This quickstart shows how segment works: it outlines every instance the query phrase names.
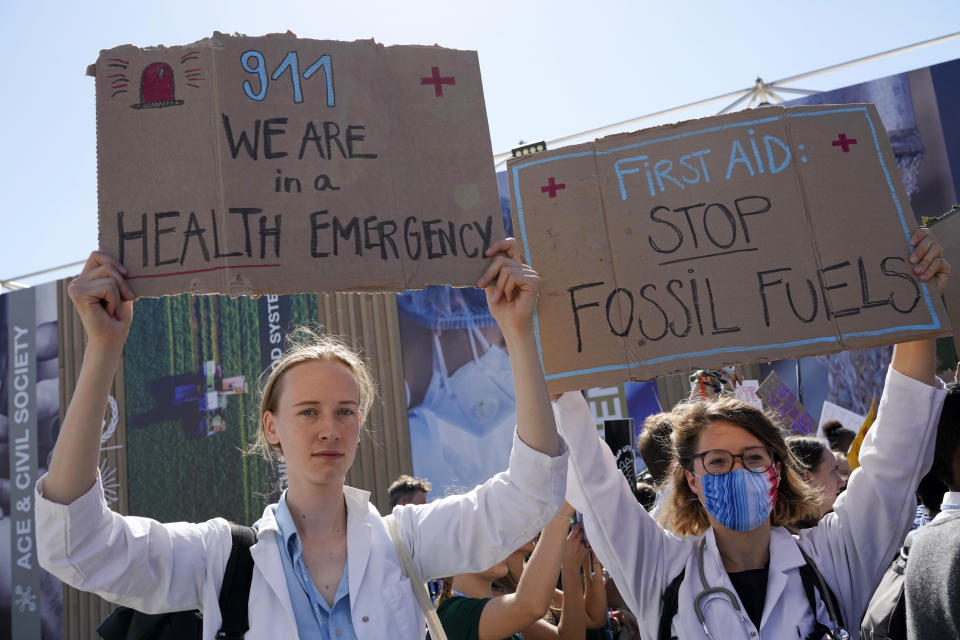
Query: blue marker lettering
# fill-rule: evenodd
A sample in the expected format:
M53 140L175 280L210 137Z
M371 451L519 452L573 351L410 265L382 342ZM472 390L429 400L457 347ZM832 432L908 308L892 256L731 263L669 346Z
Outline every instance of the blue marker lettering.
M662 159L664 160L657 161L654 166L654 171L660 191L665 191L662 179L665 178L673 183L682 189L686 188L681 182L671 176L670 173L673 167L672 161L668 159ZM661 166L665 166L665 170L661 170Z
M700 182L701 178L701 169L704 183L710 183L709 175L703 156L710 153L710 149L706 149L682 156L679 161L681 165L691 170L695 177L692 179L682 175L682 179L689 184L695 184ZM686 161L691 158L699 158L700 169Z
M627 200L628 198L623 177L624 175L628 175L640 172L640 169L635 167L627 169L621 169L621 164L631 162L638 162L649 158L646 156L636 156L638 157L625 158L615 161L614 168L617 175L622 200ZM648 183L649 181L649 174L648 176ZM651 195L655 195L653 192Z
M779 139L774 136L769 135L765 135L763 139L766 151L770 173L775 174L783 170L789 165L791 158L791 152L788 146ZM778 166L775 161L773 150L771 143L777 145L784 152L785 156ZM800 145L801 151L804 146Z
M735 165L741 163L745 164L749 172L751 177L754 176L754 170L742 146L738 140L734 140L732 145L729 163L725 178L729 180Z

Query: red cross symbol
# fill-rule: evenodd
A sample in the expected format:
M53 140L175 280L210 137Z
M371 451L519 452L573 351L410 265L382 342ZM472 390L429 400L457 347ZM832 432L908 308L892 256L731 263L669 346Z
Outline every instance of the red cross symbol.
M446 77L440 77L439 67L434 67L432 67L432 77L421 77L421 85L433 85L435 89L435 97L443 97L443 92L442 85L456 85L454 76Z
M552 198L556 197L556 192L566 188L565 183L555 184L555 177L550 177L548 181L548 185L541 187L541 193L549 193L549 197Z
M842 133L838 135L838 140L832 141L832 146L841 146L844 153L849 152L849 146L857 143L857 139L849 139Z

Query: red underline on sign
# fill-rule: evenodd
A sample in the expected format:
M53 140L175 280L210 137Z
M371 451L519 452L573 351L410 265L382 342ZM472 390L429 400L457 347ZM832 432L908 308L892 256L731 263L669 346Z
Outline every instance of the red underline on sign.
M184 271L162 274L149 274L129 276L125 279L130 280L144 278L159 278L207 272L231 268L232 269L242 269L263 268L280 267L280 264L262 264L260 265L249 265L235 266L227 265L209 268Z
M714 253L672 260L659 263L660 266L705 258L727 255L745 252L751 252L759 250L756 248L750 248L728 251Z

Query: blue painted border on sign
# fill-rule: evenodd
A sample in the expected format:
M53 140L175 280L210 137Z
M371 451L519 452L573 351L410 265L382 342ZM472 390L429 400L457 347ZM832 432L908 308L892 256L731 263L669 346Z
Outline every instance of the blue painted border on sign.
M779 115L745 122L732 123L671 135L601 151L585 151L532 160L512 166L518 221L525 255L533 268L525 226L523 203L519 187L519 169L571 158L605 155L643 146L679 139L701 134L777 121L785 116ZM545 379L550 380L595 373L629 369L638 366L656 364L670 360L706 356L732 352L794 347L827 342L838 342L838 338L833 335L791 342L754 346L727 347L684 353L637 361L629 364L603 366L548 375ZM786 117L812 117L844 112L862 112L870 128L875 148L907 241L909 244L910 231L889 170L885 163L873 121L865 107L845 107L835 109L786 115ZM942 326L933 306L929 291L925 283L920 282L920 286L928 310L933 320L933 324L900 326L877 330L841 334L840 339L881 335L899 331L938 329ZM538 349L542 353L538 312L534 313L535 333Z

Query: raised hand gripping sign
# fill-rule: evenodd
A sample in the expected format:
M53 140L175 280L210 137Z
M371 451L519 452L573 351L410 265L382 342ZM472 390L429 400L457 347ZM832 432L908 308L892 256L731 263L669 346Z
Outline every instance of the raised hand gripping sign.
M556 391L604 385L627 379L646 379L680 370L752 362L889 343L912 337L944 335L950 331L936 289L915 280L908 260L910 231L916 224L876 109L870 104L820 107L769 107L662 127L511 160L508 169L515 227L529 261L547 283L538 308L537 327L549 387Z
M102 52L96 64L100 249L123 261L138 295L155 296L181 292L250 294L347 290L397 290L437 283L472 285L483 272L485 248L504 235L476 52L417 46L385 47L370 40L352 42L318 41L280 35L252 38L219 34L192 45L145 49L123 46Z

